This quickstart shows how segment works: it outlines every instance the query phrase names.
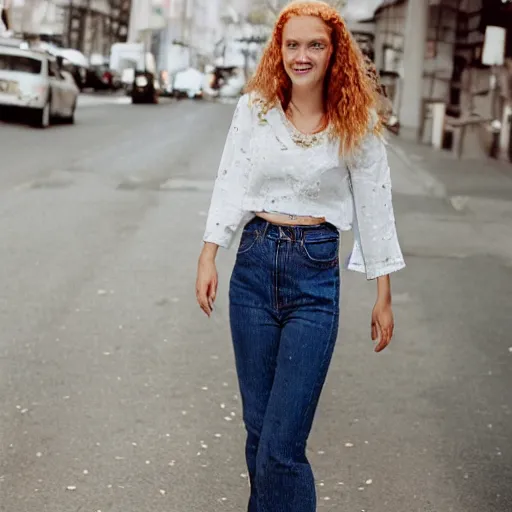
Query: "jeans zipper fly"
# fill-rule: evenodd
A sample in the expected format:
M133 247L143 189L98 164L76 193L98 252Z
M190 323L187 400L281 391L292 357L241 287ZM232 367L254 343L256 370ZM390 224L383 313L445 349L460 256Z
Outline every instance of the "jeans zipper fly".
M279 308L279 257L281 246L281 240L277 240L277 244L275 256L274 267L274 293L275 309L278 310Z

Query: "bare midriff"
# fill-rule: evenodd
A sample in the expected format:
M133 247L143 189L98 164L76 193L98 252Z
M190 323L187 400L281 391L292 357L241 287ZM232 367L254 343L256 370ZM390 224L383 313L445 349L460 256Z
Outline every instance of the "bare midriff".
M322 224L326 222L325 218L320 218L308 216L300 216L275 213L261 212L257 212L256 215L264 220L273 224L298 226L303 225L317 225Z

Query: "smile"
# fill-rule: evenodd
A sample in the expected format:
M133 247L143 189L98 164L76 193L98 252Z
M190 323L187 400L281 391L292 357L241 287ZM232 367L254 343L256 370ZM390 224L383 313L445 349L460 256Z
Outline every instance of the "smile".
M298 65L292 67L293 72L297 74L306 74L312 70L312 66L310 65Z

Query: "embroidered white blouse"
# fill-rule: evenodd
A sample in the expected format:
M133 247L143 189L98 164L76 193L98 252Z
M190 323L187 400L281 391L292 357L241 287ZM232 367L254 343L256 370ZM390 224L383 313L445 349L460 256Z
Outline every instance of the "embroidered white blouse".
M354 246L347 265L348 269L365 273L368 280L402 269L405 265L397 236L392 202L390 172L385 145L379 137L369 132L356 156L350 163L339 157L339 143L329 139L326 132L319 134L317 143L305 148L294 142L294 129L279 106L265 112L259 101L246 94L238 102L227 138L215 184L203 240L228 249L238 228L253 218L256 212L268 212L302 216L322 217L342 231L354 230Z

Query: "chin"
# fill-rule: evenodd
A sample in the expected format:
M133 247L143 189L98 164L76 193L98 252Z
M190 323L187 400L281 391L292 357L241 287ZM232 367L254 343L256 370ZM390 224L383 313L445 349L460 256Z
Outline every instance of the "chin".
M291 81L293 85L304 87L314 87L318 82L318 81L315 77L305 76L303 77L291 76Z

